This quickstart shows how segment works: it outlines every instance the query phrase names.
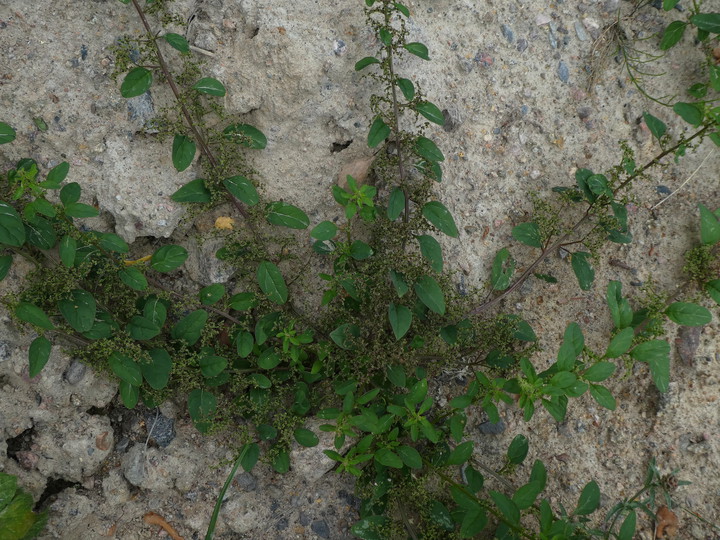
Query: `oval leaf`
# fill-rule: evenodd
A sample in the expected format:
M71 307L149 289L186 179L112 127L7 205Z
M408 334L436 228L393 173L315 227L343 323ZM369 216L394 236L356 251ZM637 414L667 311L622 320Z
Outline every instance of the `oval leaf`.
M693 303L681 302L674 302L668 306L665 313L672 321L678 324L686 326L702 326L712 321L712 315L709 310L704 307Z
M445 302L442 290L436 281L430 276L423 276L414 283L414 290L421 302L432 311L443 316L445 312Z
M153 269L159 272L168 272L177 268L183 264L188 257L188 253L186 249L180 246L174 245L168 245L160 248L152 255L150 264Z
M288 290L284 280L280 271L276 265L268 261L264 261L259 264L257 274L257 278L261 289L271 301L277 304L284 304L288 298Z
M51 330L55 328L54 326L42 309L28 302L20 302L15 310L15 314L19 319L44 329Z
M248 124L235 124L227 127L222 131L226 139L231 140L243 146L254 149L264 149L267 145L267 139L263 133L255 127Z
M24 243L26 239L26 233L24 225L19 215L12 206L0 201L0 244L4 244L16 247L21 247Z
M314 227L311 232L310 236L320 241L325 241L333 239L336 236L338 228L335 224L329 221L323 221Z
M442 232L451 237L458 237L458 230L451 214L444 205L436 201L430 201L423 206L422 211L422 215L433 225Z
M29 348L29 375L31 379L37 376L48 362L52 346L50 341L43 336L39 336L33 340Z
M415 150L418 155L432 162L444 161L444 156L440 150L432 140L422 136L417 138L415 146Z
M401 305L397 306L393 303L390 303L388 310L388 315L393 332L397 340L401 339L407 332L411 326L412 318L412 312L406 307Z
M125 77L121 86L121 95L126 98L132 98L143 94L151 87L153 78L151 71L142 67L136 67L129 71Z
M174 166L178 172L182 172L189 167L193 160L196 152L196 145L194 141L185 135L175 135L173 140L172 157L172 161Z
M529 222L527 223L523 223L517 226L512 229L512 236L521 243L533 247L542 248L541 238L538 224L534 222Z
M439 273L443 271L443 260L441 247L438 241L433 237L429 235L422 235L417 237L416 237L420 246L421 253L430 263L433 270Z
M182 203L193 202L206 203L211 201L211 193L206 187L202 178L198 178L186 184L172 194L171 199L176 202L184 202Z
M407 43L403 46L406 50L412 54L417 56L425 60L430 60L429 58L428 51L427 47L423 44L418 42L413 42L411 43Z
M377 116L374 120L369 130L367 143L370 148L373 148L377 146L387 138L391 134L391 129L386 125L381 116Z
M164 37L168 44L177 50L183 53L187 53L190 51L189 44L185 38L181 35L174 33L167 33Z
M4 122L0 122L0 144L3 144L11 142L16 138L16 132L11 126Z
M249 206L253 206L259 202L259 196L257 190L250 180L242 176L238 175L223 180L223 184L232 195Z
M297 428L293 433L295 440L301 445L305 447L313 447L319 445L319 438L311 430L304 428Z
M296 229L306 229L309 225L309 218L302 210L293 205L278 201L279 202L270 203L267 207L267 213L266 218L269 223L276 225Z
M139 387L142 383L142 373L139 365L130 358L117 352L113 352L110 357L108 362L113 372L120 380L124 381L133 386Z
M441 126L446 122L441 110L437 106L430 102L421 102L416 106L416 110L423 116L430 121Z
M222 97L226 95L226 90L224 86L221 82L216 79L210 77L206 77L201 79L194 84L192 88L202 93L214 96Z

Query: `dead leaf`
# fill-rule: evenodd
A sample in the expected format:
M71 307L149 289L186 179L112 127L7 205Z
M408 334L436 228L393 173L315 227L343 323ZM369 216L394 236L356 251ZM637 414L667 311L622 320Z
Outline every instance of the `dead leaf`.
M235 222L233 218L225 216L219 216L216 220L214 225L216 229L228 230L232 230Z
M95 441L96 447L100 450L105 451L110 448L110 443L108 439L109 432L106 431L96 437Z
M149 512L144 515L143 519L146 524L159 526L163 528L173 540L184 540L170 524L161 516L153 512Z
M360 185L364 184L367 178L372 163L374 159L372 156L368 158L361 158L347 164L342 168L338 175L338 184L340 187L347 188L347 175L352 176L356 181Z
M113 537L117 531L118 525L119 524L115 523L109 528L105 535L105 536L109 537Z
M656 515L656 539L670 539L675 537L678 531L678 519L675 513L666 506L663 505L658 508Z
M700 343L700 336L702 331L702 327L692 327L682 326L679 331L677 339L675 341L678 353L682 361L687 365L692 365L695 355Z

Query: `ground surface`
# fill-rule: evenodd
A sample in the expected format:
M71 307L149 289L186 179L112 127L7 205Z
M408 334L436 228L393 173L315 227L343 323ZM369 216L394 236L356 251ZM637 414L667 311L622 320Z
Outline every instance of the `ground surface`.
M602 171L619 162L618 140L627 139L642 164L659 150L640 118L644 109L665 120L674 135L686 127L671 111L644 99L612 57L603 69L590 55L593 41L629 2L514 0L424 0L411 2L410 39L428 44L432 62L409 58L399 65L449 117L449 124L429 132L448 157L438 195L453 212L461 229L460 239L444 246L463 286L483 285L495 250L512 245L520 266L531 263L532 254L512 243L509 230L531 211L529 191L547 197L550 186L570 184L577 167ZM98 378L56 346L48 367L33 381L27 377L27 348L33 336L22 335L0 311L0 470L17 475L36 498L45 493L51 516L45 538L116 538L136 540L158 537L159 528L142 523L145 512L162 514L185 539L202 538L232 453L221 439L204 439L191 426L182 405L165 404L160 411L128 411L119 406L115 384ZM0 149L3 172L20 157L32 157L46 170L64 159L72 165L69 180L79 182L104 213L87 225L117 232L128 239L172 237L184 211L168 197L197 172L174 173L168 146L140 133L164 96L155 94L125 101L109 76L113 62L109 47L123 34L138 34L141 25L130 7L111 0L47 2L0 0L0 119L17 128L18 140ZM373 82L359 78L352 68L357 59L374 53L376 45L365 23L360 0L317 1L181 0L174 9L191 23L185 32L191 44L210 52L204 71L226 83L228 110L268 134L268 148L252 157L269 199L280 197L307 210L314 223L338 212L328 192L342 166L370 155L365 140L371 116L368 105ZM588 399L572 400L567 421L559 425L543 412L526 424L516 409L503 410L504 426L489 431L480 411L473 413L469 431L485 464L497 465L514 434L525 433L532 443L528 462L541 457L550 472L550 499L573 507L582 486L592 478L601 486L604 510L639 487L651 457L665 473L678 468L678 477L693 483L677 491L676 503L718 524L720 520L720 363L717 320L703 329L691 360L682 363L674 352L671 391L662 397L641 365L628 377L615 377L611 386L620 406L611 413ZM708 142L675 164L669 161L638 188L630 213L635 242L626 248L607 248L597 265L596 287L584 293L576 285L567 261L555 257L540 268L564 278L563 285L527 285L505 305L531 322L546 349L533 361L550 364L565 326L574 320L587 329L588 345L601 349L612 326L603 296L608 279L622 280L628 293L650 278L669 291L680 278L683 254L698 238L697 202L718 207L720 158ZM315 455L298 456L298 466L281 478L264 465L236 477L224 507L216 538L345 538L358 513L351 481L318 469ZM688 41L657 65L671 76L645 81L653 95L680 93L699 76L694 46ZM648 37L683 14L646 7L624 25L629 38ZM680 538L720 538L719 532L680 509ZM702 164L697 176L675 196L651 210ZM16 286L24 269L18 265L2 285L4 291ZM652 538L651 524L644 522L637 538ZM436 392L442 400L452 386L452 378ZM42 118L48 130L40 131L32 118ZM201 271L192 277L202 282L208 279ZM654 37L642 46L655 47Z

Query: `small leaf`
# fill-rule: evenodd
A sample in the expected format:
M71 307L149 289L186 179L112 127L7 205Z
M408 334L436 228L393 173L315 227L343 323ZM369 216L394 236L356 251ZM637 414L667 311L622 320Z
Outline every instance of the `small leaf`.
M174 166L178 172L182 172L189 167L193 160L196 152L196 145L194 141L185 135L175 135L173 140L172 157L172 161Z
M158 348L148 351L152 362L145 364L140 364L141 371L145 379L152 388L156 390L160 390L166 387L172 370L172 361L168 352L163 349Z
M139 400L139 387L133 385L125 381L121 380L119 384L119 390L121 398L125 407L129 409L133 409L137 404Z
M414 85L409 79L403 78L397 78L397 84L406 100L410 101L414 98L415 94L415 90Z
M59 189L61 184L65 179L69 171L69 166L68 162L62 162L50 170L45 181L38 184L45 189Z
M276 265L268 261L262 261L258 267L257 274L257 279L261 289L266 296L274 303L282 305L288 300L288 290L282 275L280 271Z
M37 376L48 362L52 346L51 342L41 335L33 340L29 348L29 375L31 379Z
M294 229L306 229L309 225L309 219L305 212L293 205L278 201L268 204L266 217L267 221L274 225L283 226Z
M229 303L231 308L238 311L245 311L253 308L257 304L257 300L254 293L247 292L236 294L231 297Z
M419 113L430 121L438 125L443 126L445 122L445 118L441 110L437 106L430 102L421 102L415 108Z
M444 156L440 150L433 141L425 137L421 136L417 138L415 145L415 153L431 162L435 162L444 161Z
M340 347L349 351L353 346L354 338L358 338L360 335L360 328L355 325L350 323L346 323L339 326L333 331L330 334L331 339Z
M445 315L445 301L443 291L432 276L422 276L414 283L414 290L421 302L432 311L440 315Z
M135 290L142 291L148 289L148 284L147 280L141 271L134 267L129 267L119 271L118 275L122 282L129 287Z
M468 510L463 517L460 529L460 534L462 538L475 538L487 525L488 521L486 511L479 507Z
M407 466L414 469L422 469L423 464L422 462L422 458L419 452L414 448L406 445L402 445L396 449L396 451L403 463Z
M678 102L673 107L673 111L694 127L698 127L703 122L704 114L704 110L702 104Z
M47 330L53 330L55 327L41 308L27 302L20 302L15 311L15 315L21 320Z
M186 203L191 202L206 203L211 201L211 194L205 185L205 180L201 178L196 178L180 188L172 194L171 199L176 202Z
M94 217L99 215L99 211L93 206L82 203L70 203L65 206L65 212L67 216L75 218L83 218Z
M377 462L388 467L395 468L403 468L403 462L397 454L386 448L380 448L375 451L374 458Z
M13 141L16 137L16 132L11 126L4 122L0 122L0 144L5 144Z
M408 291L409 287L404 277L401 273L395 272L394 270L390 270L390 277L394 287L399 297L403 297Z
M377 115L370 128L368 135L367 143L370 148L374 148L386 139L390 135L391 131L390 127L386 125L381 116Z
M185 38L181 35L174 33L169 33L163 36L169 45L182 53L187 53L190 51L189 44Z
M297 428L293 433L295 440L301 445L305 447L313 447L319 445L319 439L315 433L308 429L304 428Z
M405 208L405 194L401 188L395 187L390 195L389 200L387 211L387 217L392 221L396 220L402 213Z
M663 10L665 11L669 11L675 7L679 2L679 0L663 0Z
M373 255L373 251L371 247L367 244L359 240L356 240L351 244L350 249L350 254L353 259L358 260L363 260L368 258Z
M25 224L25 230L28 243L29 243L40 249L46 250L51 249L56 245L57 239L53 225L47 220L36 215Z
M113 372L119 379L137 387L142 386L142 373L139 365L130 358L117 352L113 352L108 361L109 365Z
M282 360L279 354L275 350L274 348L269 348L262 352L258 359L258 366L263 369L267 370L271 370L278 366Z
M652 377L658 390L663 393L667 391L669 384L670 360L669 355L670 347L668 343L661 340L651 340L637 346L629 353L635 360L640 361L647 362L650 368Z
M337 226L333 223L329 221L323 221L314 227L310 233L310 236L320 241L325 241L333 239L336 235L338 230Z
M381 61L374 57L365 57L360 60L356 63L354 67L355 71L359 71L370 65L375 64L379 64Z
M227 359L213 355L204 356L199 359L199 364L202 375L207 378L215 377L225 370L228 364Z
M270 379L266 376L260 373L254 373L250 375L250 379L261 389L267 389L272 387L272 383Z
M202 288L199 292L199 297L201 304L206 305L211 305L215 303L221 299L225 294L226 290L224 285L220 283L216 283L209 286Z
M388 314L391 326L396 339L397 340L401 339L407 332L411 326L412 318L412 313L407 307L400 305L396 306L394 303L390 303L388 310Z
M515 263L506 247L498 251L493 261L491 272L491 286L493 290L501 291L508 288L515 267Z
M616 401L609 390L605 387L600 385L590 384L590 392L592 396L598 404L605 408L609 410L615 410L616 406Z
M433 225L442 232L451 237L457 238L459 233L451 213L447 209L446 207L439 202L435 201L430 201L423 206L422 211L422 215Z
M184 263L188 256L188 253L186 249L180 246L174 245L169 245L159 248L152 256L150 262L150 266L155 270L159 272L169 272L179 267Z
M144 94L149 89L152 84L152 72L142 67L136 67L128 72L124 79L120 89L122 97L131 98Z
M703 326L712 321L712 315L709 310L704 307L693 303L681 302L674 302L665 310L665 314L675 323L686 326Z
M585 371L582 376L585 380L595 382L602 382L611 376L614 372L616 368L615 364L608 362L598 362Z
M129 253L129 247L127 243L118 235L113 233L103 233L100 239L100 246L105 250L117 253Z
M515 436L508 449L507 456L509 462L515 464L521 464L527 456L529 449L529 443L527 438L524 435L520 434Z
M716 303L720 304L720 280L713 280L705 284L705 290L709 295Z
M490 495L493 500L505 518L511 523L518 524L520 520L520 511L513 501L503 494L494 490L490 490Z
M246 147L253 149L264 149L267 145L267 139L263 133L255 127L248 124L235 124L227 127L223 130L224 137Z
M589 290L593 284L595 272L587 259L591 255L586 252L576 252L571 255L571 264L574 272L578 280L579 285L582 290Z
M201 309L191 312L175 324L171 330L171 335L173 339L180 339L186 342L190 346L194 345L199 339L209 315L207 311Z
M467 441L460 444L451 452L446 460L445 465L461 465L468 461L473 453L474 447L472 441Z
M92 327L94 322L97 309L96 302L92 295L88 292L80 289L75 289L70 292L70 298L58 301L58 307L60 311L72 328L78 332L88 332Z
M423 44L418 42L413 42L411 43L407 43L403 45L406 50L412 54L417 56L425 60L430 60L429 58L428 51L427 47Z
M12 265L13 260L12 255L4 255L0 257L0 281L2 281L7 275Z
M659 46L660 50L667 50L671 48L681 40L687 26L687 23L683 21L674 21L668 25L664 32Z
M690 22L696 26L701 30L711 33L720 34L720 13L699 13L690 17Z
M716 215L703 204L699 204L701 233L701 242L706 245L713 245L720 241L720 221Z
M259 202L259 196L257 190L252 182L244 176L237 175L223 180L223 184L230 193L235 197L249 206L253 206Z
M534 222L526 222L528 223L523 223L517 226L512 229L512 236L521 243L533 247L542 248L541 238L538 224Z
M221 82L216 79L210 77L206 77L201 79L194 84L192 88L196 90L201 93L219 97L225 96L226 90L224 86Z
M77 241L72 237L67 235L62 238L59 244L59 253L62 264L68 268L72 268L74 263L77 247Z
M433 237L429 235L421 235L416 237L420 246L421 253L430 263L434 271L441 273L443 269L443 264L442 249L438 241Z
M635 534L636 526L636 522L637 516L635 510L630 510L621 527L618 533L618 540L632 540Z
M199 389L195 389L188 394L188 407L190 415L197 429L202 432L206 432L210 426L209 421L215 413L217 406L217 400L213 394L205 390Z
M588 515L594 512L598 507L600 503L600 491L599 487L595 481L591 481L583 488L576 508L574 512L575 515Z
M18 213L13 207L6 203L0 201L0 244L4 244L15 247L21 247L24 243L26 239L26 233L24 225Z
M648 113L644 112L643 114L643 118L648 128L654 137L659 141L663 137L666 132L666 125L660 120L654 116Z

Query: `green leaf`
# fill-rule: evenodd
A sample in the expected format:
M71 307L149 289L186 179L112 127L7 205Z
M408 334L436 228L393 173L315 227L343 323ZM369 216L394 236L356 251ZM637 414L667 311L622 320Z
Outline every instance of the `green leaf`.
M415 448L405 445L397 447L396 451L398 455L404 464L409 467L415 469L422 469L422 458L419 452Z
M272 387L272 383L270 379L266 376L260 373L254 373L250 375L250 379L261 389L267 389Z
M501 291L507 289L510 284L510 280L514 271L515 266L515 262L510 255L510 253L507 248L503 248L498 251L494 259L491 271L491 286L493 290Z
M99 215L99 211L93 206L81 203L70 203L65 206L65 212L67 216L75 218L83 218L94 217Z
M228 364L228 362L225 358L213 355L207 355L209 356L204 356L199 359L199 364L202 375L207 378L215 377L224 371Z
M131 385L138 387L142 385L142 373L139 365L130 358L117 352L113 352L108 361L110 367L114 374L121 380L126 382Z
M403 462L399 456L395 453L387 448L380 448L376 450L374 455L374 459L379 463L388 467L395 468L403 468Z
M420 247L421 253L430 263L433 270L439 273L441 273L443 269L443 262L442 249L438 241L433 237L429 235L421 235L416 237Z
M104 249L108 251L119 253L129 253L129 247L127 243L118 235L113 233L103 233L100 239L100 246Z
M295 439L301 446L308 447L313 447L319 445L319 439L315 433L308 429L304 428L296 428L293 433Z
M356 63L354 67L355 71L359 71L370 65L375 64L379 64L381 61L374 57L365 57L360 60Z
M200 337L209 315L207 311L200 309L188 314L175 324L171 330L171 337L174 339L182 339L190 346L194 345Z
M404 5L400 3L396 2L392 3L396 9L397 10L402 13L405 17L410 17L410 12L408 8Z
M145 379L152 388L156 390L160 390L166 387L172 370L172 361L168 352L163 349L158 348L148 351L152 361L149 363L140 364L141 371Z
M615 364L608 362L598 362L585 371L582 376L585 380L593 382L602 382L611 376L614 372L616 368Z
M253 308L257 303L254 293L248 292L235 294L231 297L229 303L231 308L238 311L245 311Z
M401 188L395 187L391 193L389 199L387 211L387 217L392 221L396 220L400 216L403 211L405 207L405 194Z
M72 328L78 332L84 332L88 331L92 328L95 318L97 308L95 298L88 292L80 289L76 289L70 292L70 298L58 301L58 307L60 311Z
M227 127L223 130L224 137L241 145L253 149L264 149L267 145L267 139L263 133L252 125L246 124L235 124Z
M683 21L674 21L668 25L664 32L659 46L660 50L667 50L671 48L681 40L687 26L687 23Z
M444 315L445 311L445 300L442 290L433 277L429 276L422 276L414 283L414 290L421 302L432 311L440 315Z
M235 339L236 346L238 355L242 358L246 358L252 352L254 344L254 340L253 335L249 332L242 330L237 335Z
M432 122L441 126L446 122L441 110L437 106L430 102L424 101L426 102L420 102L414 109L427 119Z
M356 522L351 528L351 533L363 540L385 540L386 536L382 535L378 532L380 527L386 524L388 518L380 515L373 515ZM375 0L366 0L367 5Z
M713 280L705 284L705 289L708 294L716 303L720 304L720 280Z
M651 340L637 346L629 353L633 358L638 361L648 362L654 382L660 392L666 392L669 384L669 369L670 361L669 357L670 347L668 343L661 340Z
M458 445L449 455L445 463L447 465L461 465L468 461L472 455L474 449L472 441L467 441Z
M29 348L29 375L31 379L37 376L48 362L52 346L51 342L41 335L33 340Z
M0 122L0 144L5 144L13 141L16 137L16 132L11 126L4 122Z
M423 378L415 383L410 389L409 393L405 396L405 401L408 407L412 407L422 402L425 398L427 394L428 390L428 384L427 379Z
M213 394L203 389L195 389L188 394L188 407L190 415L197 429L202 432L206 432L210 427L209 421L215 413L217 406L217 400Z
M720 32L720 13L699 13L690 17L690 22L700 29L710 33L719 34Z
M421 136L417 138L415 145L415 153L431 162L435 162L444 161L444 156L440 150L433 141L425 137Z
M62 162L50 170L45 181L40 183L39 186L46 189L59 189L61 184L66 177L69 171L69 164L66 162Z
M163 36L169 45L182 53L187 53L190 51L189 44L183 36L176 33L168 33Z
M285 473L289 470L290 466L290 458L288 453L283 451L278 454L274 459L272 463L272 466L275 471L281 474Z
M701 238L701 242L706 245L713 245L720 241L720 221L716 215L703 204L699 204L700 216ZM2 210L0 207L0 213Z
M246 472L250 472L256 464L259 458L260 452L260 447L255 443L249 443L244 446L241 452L240 459L240 463L243 468Z
M356 240L351 244L350 249L350 254L353 259L358 260L363 260L368 258L373 255L373 251L371 247L367 244L359 240Z
M667 307L665 314L674 322L680 325L689 326L703 326L712 321L712 315L710 311L704 307L693 303L681 302L674 302Z
M635 510L630 510L621 527L618 533L618 540L632 540L634 536L636 528L636 520L637 516Z
M223 184L230 193L235 197L249 206L253 206L259 202L259 196L256 188L250 180L243 176L237 175L223 180Z
M35 216L24 225L28 243L44 250L52 249L57 244L57 238L52 224L47 220L38 216Z
M527 438L524 435L520 434L515 436L508 449L507 456L509 462L515 464L521 464L526 457L529 450L529 443Z
M400 388L404 388L406 383L406 375L404 370L402 366L396 365L394 366L389 366L386 371L387 378L391 383Z
M370 128L368 135L367 143L370 148L374 148L386 139L390 135L391 131L390 127L386 125L381 116L377 115Z
M677 102L673 107L673 111L677 113L683 119L694 127L698 127L703 122L704 114L704 110L702 104L693 103Z
M68 268L72 267L74 263L77 246L77 242L72 236L67 235L62 238L59 244L59 253L61 260L62 264Z
M643 118L648 128L654 137L659 141L663 137L666 132L666 125L660 120L654 116L646 112L643 112Z
M172 194L171 199L176 202L187 203L191 202L206 203L211 201L211 194L205 185L205 180L201 178L196 178L180 188Z
M519 524L520 518L520 511L513 501L503 494L494 490L490 490L489 494L503 515L510 523Z
M341 348L348 350L353 349L353 343L360 335L360 329L358 326L351 323L347 323L339 326L333 331L330 334L331 339Z
M121 380L119 384L119 392L122 400L125 407L129 409L134 409L137 404L139 400L139 387L133 385L125 381Z
M668 11L669 11L675 7L679 2L679 0L663 0L663 10Z
M220 283L216 283L203 288L199 292L199 297L201 304L206 305L210 305L214 304L222 298L225 294L226 290L224 285Z
M415 94L415 90L414 85L411 80L404 78L397 78L397 84L406 100L410 101L414 98Z
M390 303L388 309L388 315L393 332L397 340L401 339L407 332L411 326L412 318L412 313L407 307L400 305L396 306L394 303Z
M12 206L0 201L0 244L4 244L15 247L21 247L24 243L26 239L26 234L24 225L19 215Z
M20 302L15 310L15 315L21 320L47 330L53 330L55 327L41 308L27 302Z
M430 60L427 47L423 44L418 42L413 42L411 43L407 43L403 45L406 50L412 54L417 56L425 60Z
M130 98L144 94L150 87L153 79L152 72L147 69L140 67L136 67L129 71L122 82L120 90L123 97Z
M600 503L600 490L598 485L595 481L591 481L583 488L576 508L574 512L575 515L588 515L594 512L598 507Z
M439 230L445 234L451 237L457 238L459 233L451 213L447 209L444 205L436 201L430 201L423 206L422 211L422 215L433 225Z
M275 350L274 348L268 348L260 354L257 362L259 367L266 370L272 370L280 364L282 360L279 354Z
M333 223L329 221L323 221L314 227L310 233L310 236L320 241L325 241L333 239L336 235L338 230L337 226Z
M2 281L7 275L12 265L13 260L12 255L4 255L0 257L0 281Z
M394 287L399 297L401 297L405 295L409 289L409 287L403 275L393 270L390 270L390 277Z
M534 503L537 497L543 489L543 487L541 483L537 481L532 481L522 486L513 494L512 499L516 506L521 510L525 510L531 507Z
M587 259L591 255L586 252L576 252L571 254L571 264L574 272L578 280L579 285L582 290L589 290L593 284L595 272Z
M512 229L512 236L521 243L533 247L542 248L541 238L538 224L534 222L526 222L528 223L523 223L517 226Z
M488 520L485 511L481 508L473 508L465 513L460 528L460 534L462 538L474 538L487 526Z
M266 218L269 223L276 225L300 230L305 229L309 226L309 218L302 210L293 205L279 201L268 204Z
M118 275L122 282L129 287L135 290L142 291L148 289L148 283L143 273L135 267L129 267L119 271Z
M196 145L194 141L185 135L175 135L173 140L172 157L172 161L174 166L178 172L182 172L189 167L193 160L196 152Z
M155 270L159 272L168 272L179 267L184 263L188 256L188 253L186 249L180 246L174 245L167 245L169 246L164 246L155 251L150 260L150 266Z
M261 289L266 296L273 302L280 305L284 304L288 298L288 290L282 275L280 271L276 265L268 261L262 261L258 267L257 274L257 279Z
M432 521L447 531L454 531L455 527L455 524L451 514L443 504L436 500L434 500L430 508L430 512L429 516Z
M390 31L385 27L381 27L378 32L381 42L387 47L391 46L392 40L392 35Z
M590 392L592 396L598 404L605 408L609 410L615 410L616 406L616 401L609 390L605 387L600 385L590 384Z
M219 97L225 96L226 90L223 84L215 78L205 77L195 83L192 88L201 93Z

